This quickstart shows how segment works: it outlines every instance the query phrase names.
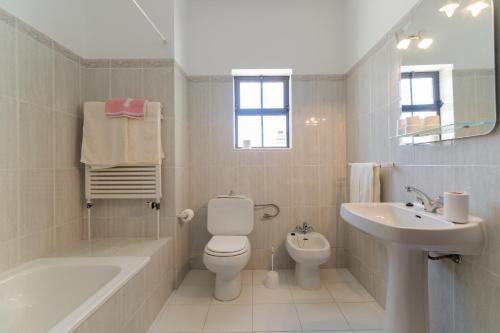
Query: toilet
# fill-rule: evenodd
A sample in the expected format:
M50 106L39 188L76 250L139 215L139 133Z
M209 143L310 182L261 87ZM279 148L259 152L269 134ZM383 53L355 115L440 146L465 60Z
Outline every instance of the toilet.
M325 263L329 260L331 253L330 245L327 239L321 234L317 232L311 232L306 234L295 232L287 233L286 243L286 247L289 254L296 263L295 270L295 277L299 286L304 289L317 289L321 287L320 276L320 265Z
M229 301L239 297L241 290L241 281L240 272L247 264L251 255L251 245L247 236L253 231L254 219L254 204L251 199L243 196L231 195L226 196L219 196L210 200L208 206L207 227L212 237L205 247L203 257L203 261L208 270L214 272L216 276L214 296L217 299L223 301Z

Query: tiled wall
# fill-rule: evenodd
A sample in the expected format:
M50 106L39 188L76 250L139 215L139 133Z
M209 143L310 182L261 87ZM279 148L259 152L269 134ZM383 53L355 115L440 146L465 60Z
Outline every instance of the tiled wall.
M187 115L187 77L181 68L170 59L133 59L125 60L86 60L84 73L85 83L84 101L104 101L109 98L130 96L161 102L163 107L162 144L166 156L162 166L162 185L163 195L160 213L160 228L162 237L171 236L175 239L176 267L179 282L188 268L189 226L182 226L177 222L176 214L188 206L189 174L188 152L189 146ZM96 200L96 204L92 209L92 227L94 237L152 237L156 235L156 213L145 206L146 200Z
M168 194L173 193L174 183L173 179L175 163L174 152L174 129L175 117L173 93L174 89L173 79L174 67L173 61L165 59L151 60L132 59L126 60L118 60L100 59L96 60L84 60L84 101L104 101L112 97L116 98L130 96L161 102L163 108L162 112L164 116L162 124L162 143L166 156L162 168L163 194L165 198L161 211L161 236L173 236L172 222L173 210L172 203L174 202ZM146 200L96 200L95 205L92 209L92 229L93 237L143 237L156 235L156 213L145 205Z
M329 76L294 76L292 86L292 150L234 150L233 145L233 85L231 77L191 77L189 84L189 117L191 176L191 203L196 212L196 218L191 222L192 238L192 266L203 268L202 259L203 250L210 237L206 225L207 203L214 196L227 193L231 190L252 197L256 203L274 203L280 206L282 212L278 218L271 220L262 220L263 210L256 210L254 230L250 236L253 251L249 267L265 269L270 267L270 250L273 245L277 251L277 266L284 268L293 264L286 251L284 241L286 234L298 224L307 221L328 238L333 249L329 267L342 266L343 246L337 224L339 205L344 200L346 164L345 149L345 130L344 83L343 77ZM305 120L312 117L320 119L319 126L305 126Z
M79 57L47 37L0 9L0 208L0 271L40 256L58 247L64 246L81 239L82 217L82 171L79 161L79 149L82 123L80 74L82 61Z
M498 311L500 304L500 156L500 129L495 129L490 135L426 145L399 146L398 139L389 139L395 134L397 118L399 114L398 83L400 61L393 36L389 34L364 60L348 73L347 84L347 154L349 162L394 161L398 166L383 171L383 201L406 201L415 199L404 192L403 186L407 184L415 185L434 197L446 191L461 190L469 192L471 196L471 213L485 219L488 242L484 254L480 256L466 256L464 264L456 265L447 261L429 262L429 277L431 328L433 333L486 333L497 332L500 325ZM372 238L349 227L346 240L348 250L347 261L350 269L381 303L385 302L387 261L385 247Z

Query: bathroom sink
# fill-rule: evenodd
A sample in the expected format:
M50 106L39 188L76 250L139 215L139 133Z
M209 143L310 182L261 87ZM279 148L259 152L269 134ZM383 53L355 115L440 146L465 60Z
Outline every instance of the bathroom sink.
M387 243L395 243L424 251L463 254L471 255L480 253L483 245L482 219L471 216L468 224L456 224L445 220L442 215L425 212L422 208L408 207L400 203L347 203L342 205L341 212L342 217L351 225Z
M341 208L341 215L343 219L354 227L378 239L386 245L388 256L388 273L384 333L429 333L427 256L430 251L435 257L444 254L459 254L476 255L480 254L484 244L483 221L477 217L470 216L468 224L456 224L446 221L441 215L427 212L418 207L408 207L400 203L344 203Z

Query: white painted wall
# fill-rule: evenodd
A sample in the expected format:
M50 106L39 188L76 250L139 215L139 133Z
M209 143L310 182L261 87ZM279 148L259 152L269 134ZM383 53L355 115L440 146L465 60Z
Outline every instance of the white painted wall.
M84 39L85 32L84 25L84 3L88 0L0 0L0 7L19 18L50 37L54 40L78 54L82 55L84 51L85 40Z
M160 38L131 1L119 0L85 0L86 39L84 57L90 58L173 58L174 54L174 0L137 0L165 36L169 43L163 44Z
M366 54L395 24L417 4L421 0L345 0L346 8L346 24L344 28L347 36L346 63L346 70L348 70Z
M296 74L333 74L344 73L346 68L345 53L344 0L189 0L188 5L188 74L205 75L229 75L234 68L292 68Z

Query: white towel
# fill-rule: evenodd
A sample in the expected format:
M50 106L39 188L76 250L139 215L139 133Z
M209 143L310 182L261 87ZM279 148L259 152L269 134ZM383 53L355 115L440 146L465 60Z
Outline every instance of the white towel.
M148 103L145 119L140 120L123 118L109 118L105 116L105 102L86 102L84 106L84 124L82 146L81 162L90 165L92 169L100 169L118 166L137 165L160 165L164 156L161 143L161 103Z
M379 166L373 163L353 163L351 166L350 189L350 202L380 202L380 170Z
M81 158L82 163L87 164L93 167L111 167L119 165L127 160L128 150L128 118L115 118L111 119L105 116L105 103L101 102L88 102L84 104L84 119Z
M161 104L156 102L148 102L147 107L146 114L144 119L128 119L128 158L127 163L130 165L161 165L161 160L164 156L161 143Z

